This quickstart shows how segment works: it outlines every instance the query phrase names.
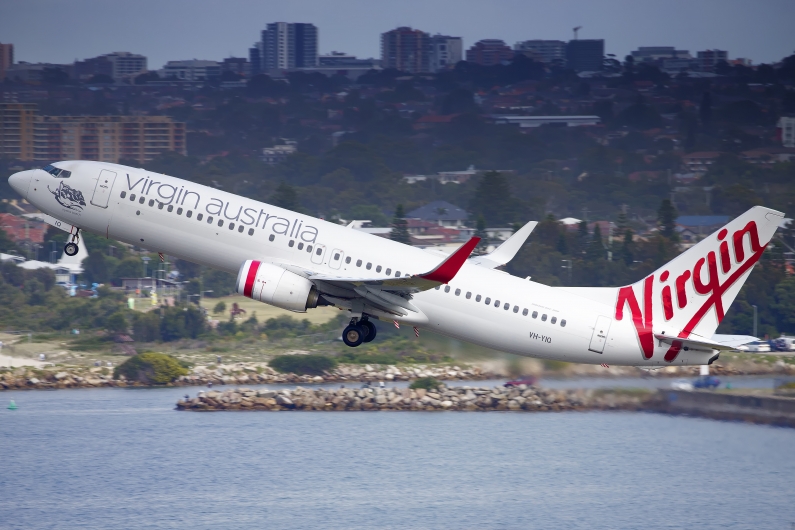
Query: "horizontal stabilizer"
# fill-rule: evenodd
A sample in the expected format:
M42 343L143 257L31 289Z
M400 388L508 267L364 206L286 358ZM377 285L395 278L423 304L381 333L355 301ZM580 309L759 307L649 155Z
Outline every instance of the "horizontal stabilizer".
M492 269L506 264L512 260L521 248L538 223L534 220L526 224L500 245L491 253L470 258L469 262L473 264Z
M714 335L709 339L699 337L693 338L679 338L672 335L668 335L655 333L654 336L660 343L673 344L677 344L686 349L703 350L717 350L726 351L735 350L739 346L758 340L756 337L735 335Z

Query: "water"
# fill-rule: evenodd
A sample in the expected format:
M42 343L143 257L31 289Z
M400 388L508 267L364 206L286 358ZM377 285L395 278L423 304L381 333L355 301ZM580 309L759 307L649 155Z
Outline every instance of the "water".
M152 390L104 389L0 393L0 528L189 528L193 529L286 528L788 528L795 519L795 462L791 456L795 441L795 430L644 413L589 413L245 412L199 413L173 411L173 405L186 388ZM4 409L12 398L20 408L14 412Z

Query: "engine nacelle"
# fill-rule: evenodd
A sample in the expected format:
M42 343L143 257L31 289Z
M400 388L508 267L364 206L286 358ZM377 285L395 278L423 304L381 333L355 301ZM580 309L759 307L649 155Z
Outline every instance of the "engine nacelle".
M253 260L247 260L241 267L238 274L236 286L236 291L245 296L281 308L297 312L304 312L309 308L317 307L318 301L318 293L312 282L296 274L271 264Z

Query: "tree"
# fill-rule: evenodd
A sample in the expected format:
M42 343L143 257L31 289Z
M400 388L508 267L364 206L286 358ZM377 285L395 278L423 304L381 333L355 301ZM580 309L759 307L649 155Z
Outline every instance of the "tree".
M167 384L188 373L187 369L183 367L177 359L166 354L150 352L146 352L132 357L114 369L114 378L118 379L122 375L128 380L150 385L155 384Z
M84 270L83 273L89 283L97 283L99 284L108 282L111 277L107 261L104 254L101 251L91 252L87 258L83 260L82 265Z
M392 230L390 236L391 240L406 244L410 244L410 237L405 218L405 212L402 204L398 204L396 207L392 223Z
M517 219L519 206L513 196L507 178L503 173L496 171L488 171L482 178L478 184L473 198L470 204L470 211L475 214L483 216L488 224L492 226L502 226L509 225Z
M105 326L107 330L116 333L128 333L128 324L125 316L123 312L117 311L108 317L106 321L106 326Z
M226 302L220 301L214 306L213 311L214 314L218 314L223 313L226 309L227 307L225 303Z
M603 260L605 256L604 242L602 241L601 230L599 223L595 223L594 228L590 242L588 244L586 254L586 259L590 261L596 261Z
M301 210L296 189L292 186L282 181L277 188L273 195L270 196L269 202L274 205L285 209L297 212Z
M658 210L658 215L657 219L661 234L668 239L674 239L676 235L676 221L678 214L670 199L664 199L661 204Z
M183 281L199 277L201 273L201 266L192 262L186 260L180 259L175 260L175 265L178 270L180 274L180 279Z

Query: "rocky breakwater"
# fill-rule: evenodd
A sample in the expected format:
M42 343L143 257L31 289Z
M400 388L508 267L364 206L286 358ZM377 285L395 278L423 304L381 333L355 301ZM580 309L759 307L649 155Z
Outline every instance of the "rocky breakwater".
M53 370L48 371L36 369L18 368L12 371L0 373L0 390L45 389L86 388L128 386L124 380L114 380L112 376L107 373L99 373L100 369L94 370L74 370L66 369L57 371Z
M244 410L279 411L293 410L314 411L370 411L383 410L406 411L558 411L581 410L641 410L650 392L634 391L553 390L522 385L514 388L492 387L442 387L432 390L401 388L365 388L313 389L298 387L291 390L256 390L245 388L238 388L230 390L201 392L194 398L181 399L177 403L177 410L204 411Z
M204 385L208 383L229 385L275 383L372 382L408 381L424 377L431 377L438 380L478 380L500 378L500 375L483 370L478 366L471 367L452 365L385 366L377 365L342 365L322 375L303 375L279 373L264 363L234 363L211 368L200 366L193 368L190 374L179 378L176 384L189 385Z

